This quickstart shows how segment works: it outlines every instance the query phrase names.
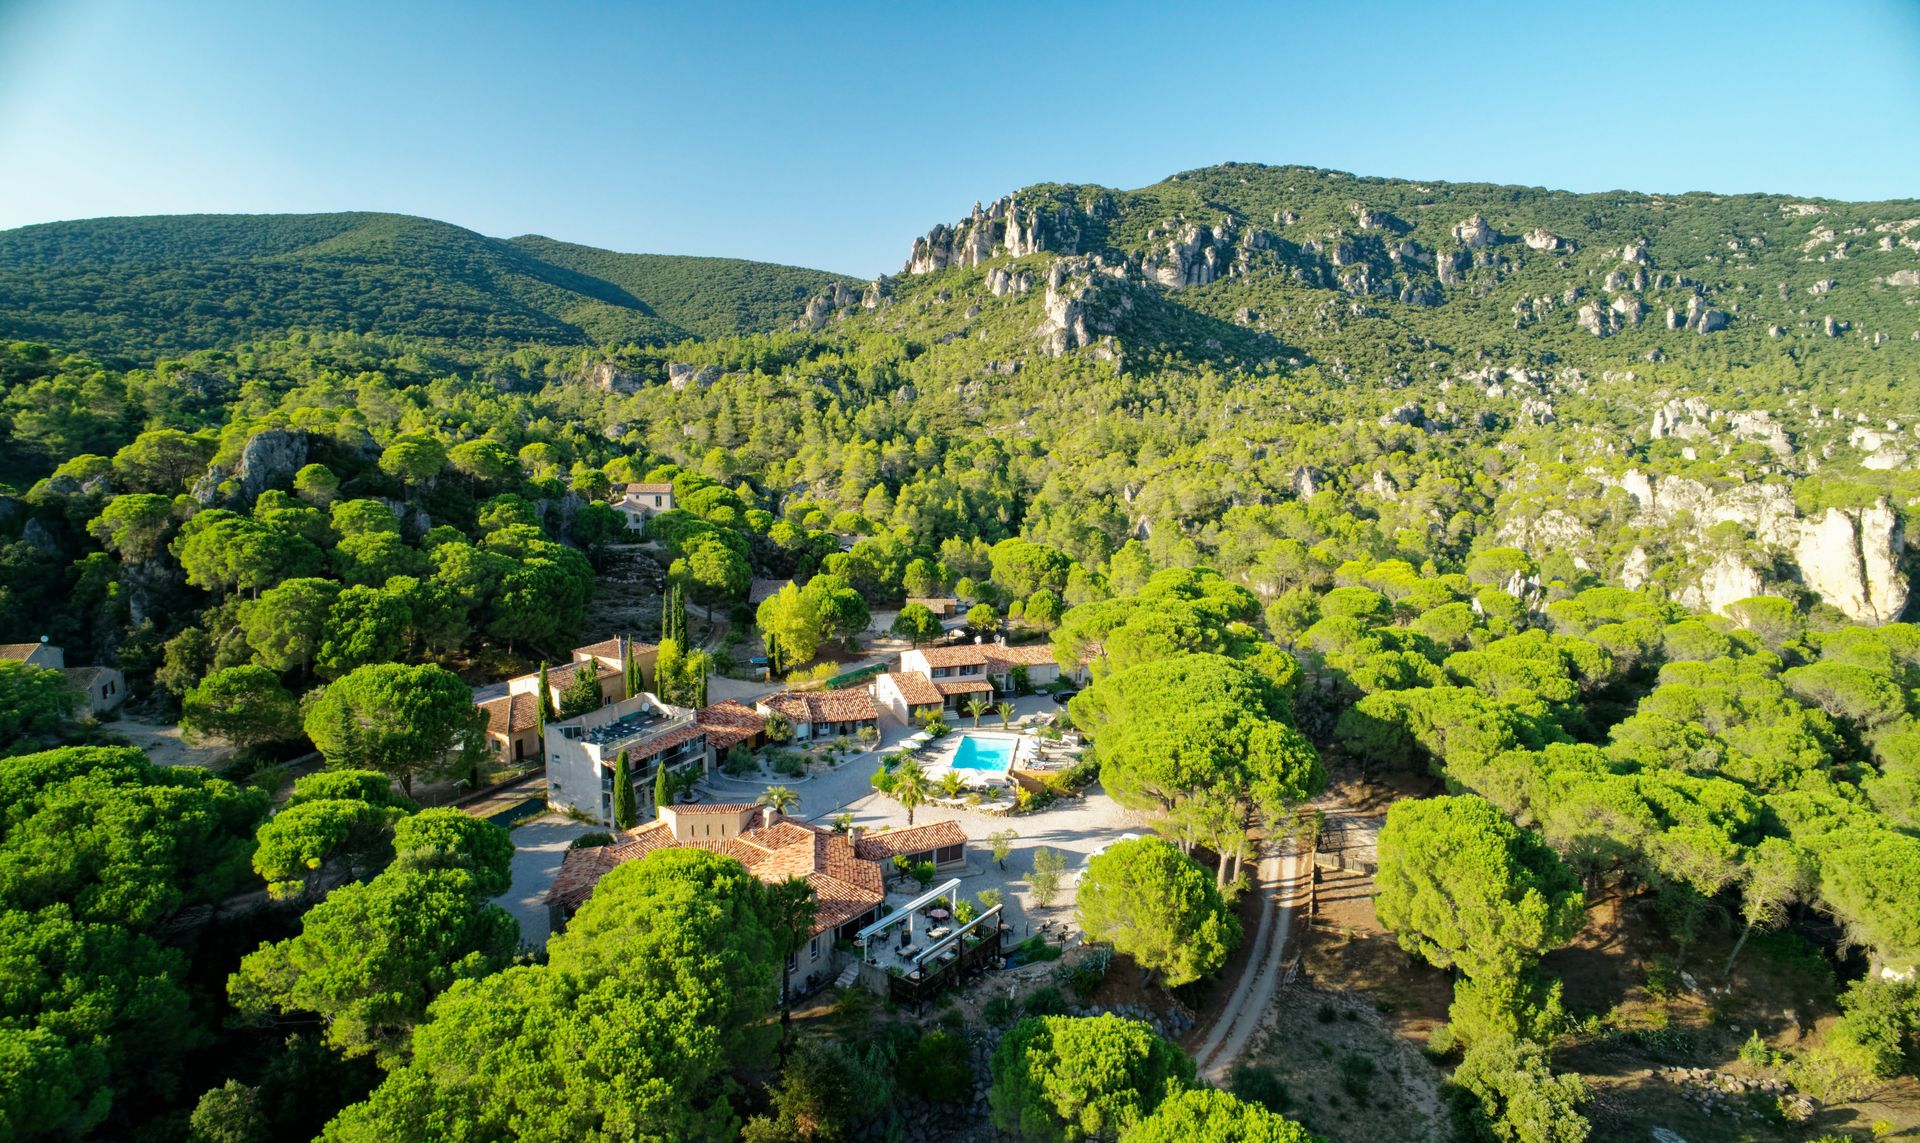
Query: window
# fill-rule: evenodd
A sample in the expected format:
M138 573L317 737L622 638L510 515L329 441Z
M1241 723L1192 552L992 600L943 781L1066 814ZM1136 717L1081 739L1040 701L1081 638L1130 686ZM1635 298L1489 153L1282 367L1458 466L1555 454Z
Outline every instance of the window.
M818 959L819 953L819 936L815 935L810 941L809 946L809 959L814 960Z
M789 974L794 973L797 969L797 954L790 953L786 959L786 970Z
M952 845L939 848L936 855L936 863L945 864L961 860L963 846L959 845Z

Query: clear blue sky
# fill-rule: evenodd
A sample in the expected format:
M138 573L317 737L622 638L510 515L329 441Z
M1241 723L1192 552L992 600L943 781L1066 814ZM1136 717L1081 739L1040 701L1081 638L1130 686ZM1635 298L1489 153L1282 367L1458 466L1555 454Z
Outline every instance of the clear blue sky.
M1180 170L1228 160L1313 164L1365 174L1521 183L1575 189L1770 191L1849 198L1920 197L1920 4L1912 0L1834 0L1828 3L1420 3L1239 5L924 3L645 4L328 2L312 4L0 0L0 228L64 218L174 212L388 210L437 217L500 237L530 232L627 251L731 255L865 274L897 270L913 236L983 200L1039 180L1141 186Z

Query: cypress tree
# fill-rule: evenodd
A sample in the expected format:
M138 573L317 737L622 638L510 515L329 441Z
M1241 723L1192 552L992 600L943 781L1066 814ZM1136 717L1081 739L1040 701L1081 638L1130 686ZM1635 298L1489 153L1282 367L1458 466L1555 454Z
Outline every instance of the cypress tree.
M625 683L625 697L631 698L642 691L643 683L639 666L633 648L631 636L623 636Z
M627 751L623 750L617 755L614 772L613 817L615 827L622 830L631 829L638 824L638 814Z
M544 734L551 707L551 695L548 684L547 665L544 660L539 665L536 698L537 736L544 751Z
M669 776L665 764L656 765L656 773L654 787L654 795L656 815L661 807L669 804Z

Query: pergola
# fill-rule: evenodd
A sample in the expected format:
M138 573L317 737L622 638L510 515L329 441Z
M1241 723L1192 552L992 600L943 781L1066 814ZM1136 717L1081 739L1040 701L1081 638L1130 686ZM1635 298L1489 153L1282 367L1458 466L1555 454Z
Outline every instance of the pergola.
M914 919L920 908L943 897L947 899L950 916L957 908L959 879L955 878L925 892L859 931L855 937L855 945L863 949L863 959L869 964L874 963L873 953L877 943L872 938L886 932L904 920L911 940Z

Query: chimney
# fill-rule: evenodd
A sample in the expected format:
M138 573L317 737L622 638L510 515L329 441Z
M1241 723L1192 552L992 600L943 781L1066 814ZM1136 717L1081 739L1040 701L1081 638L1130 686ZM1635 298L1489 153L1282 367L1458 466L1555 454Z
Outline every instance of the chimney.
M763 827L771 827L774 823L775 808L770 805L762 807L762 823Z
M849 846L856 850L857 857L857 845L862 835L863 831L862 827L855 825L849 825L846 830L846 835Z

